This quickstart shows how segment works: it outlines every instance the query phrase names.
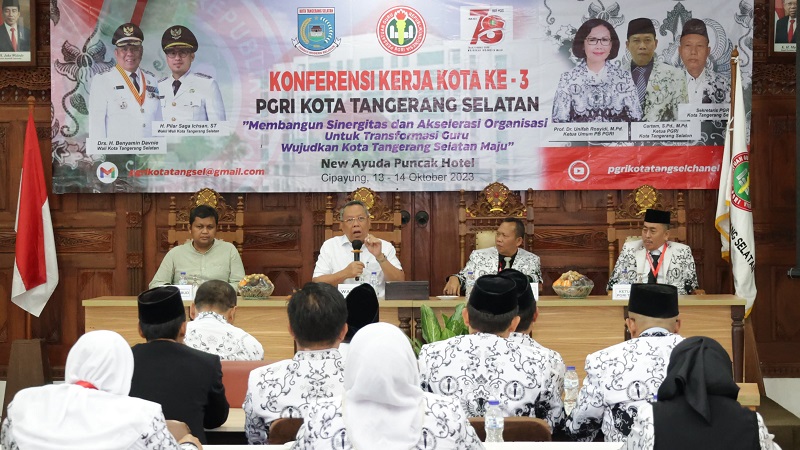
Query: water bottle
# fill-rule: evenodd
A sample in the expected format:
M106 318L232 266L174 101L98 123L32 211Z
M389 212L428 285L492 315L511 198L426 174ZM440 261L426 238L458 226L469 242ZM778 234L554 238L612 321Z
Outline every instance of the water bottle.
M575 368L575 366L568 366L564 379L564 407L565 413L568 417L575 406L579 391L579 378Z
M475 276L473 271L469 271L466 276L465 292L465 296L468 301L475 283Z
M494 398L490 398L488 407L485 414L485 426L486 438L485 442L504 442L503 438L504 424L504 415L498 400Z
M186 273L187 272L180 272L180 276L177 284L180 285L188 285L189 283Z
M376 271L372 271L368 281L371 286L377 291L378 287L378 276Z

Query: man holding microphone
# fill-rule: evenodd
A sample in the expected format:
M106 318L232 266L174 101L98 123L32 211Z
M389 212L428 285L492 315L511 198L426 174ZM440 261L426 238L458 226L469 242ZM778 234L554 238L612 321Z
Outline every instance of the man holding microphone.
M386 281L405 281L405 275L392 244L369 234L370 224L370 216L366 205L359 201L350 201L340 210L340 220L344 235L331 238L322 244L314 271L312 281L328 283L334 286L344 283L358 283L357 278L363 282L372 272L376 272L377 278L376 292L379 298L384 298ZM359 241L363 246L357 249Z

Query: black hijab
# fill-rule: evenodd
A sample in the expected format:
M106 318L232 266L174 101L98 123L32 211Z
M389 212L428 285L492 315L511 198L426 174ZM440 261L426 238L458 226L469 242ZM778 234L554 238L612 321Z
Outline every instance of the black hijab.
M740 405L737 400L739 388L733 380L732 363L727 353L719 343L711 338L698 336L686 339L675 347L671 355L666 376L658 391L658 400L653 406L655 435L654 450L668 449L737 450L760 449L756 414Z

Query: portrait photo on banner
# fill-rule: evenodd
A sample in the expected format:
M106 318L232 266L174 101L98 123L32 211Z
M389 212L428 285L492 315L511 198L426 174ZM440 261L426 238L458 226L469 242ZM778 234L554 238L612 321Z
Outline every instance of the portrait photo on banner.
M13 66L24 66L36 64L35 53L35 34L33 30L35 26L35 0L2 0L2 12L3 26L0 35L0 65Z
M770 55L777 55L784 54L794 61L794 54L796 51L797 33L798 21L797 23L798 0L770 0L771 21L770 24Z

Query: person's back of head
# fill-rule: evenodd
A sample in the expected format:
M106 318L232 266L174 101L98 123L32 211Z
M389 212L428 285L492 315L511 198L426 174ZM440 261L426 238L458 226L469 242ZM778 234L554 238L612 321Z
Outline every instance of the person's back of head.
M347 323L348 329L344 339L344 343L349 343L358 331L365 326L379 321L379 304L376 292L372 286L366 283L364 283L350 290L346 298L347 310L348 314L347 319Z
M213 311L222 314L226 313L237 305L237 299L236 292L230 284L224 281L218 280L210 280L203 283L196 291L194 301L195 308L200 312L209 311Z
M289 301L287 310L291 332L300 347L307 348L333 348L344 337L347 317L347 308L345 300L341 293L334 287L326 283L317 283L311 282L306 284L292 295Z
M695 336L684 340L673 349L665 378L658 390L658 400L653 406L653 416L655 436L654 446L656 450L678 448L689 450L696 449L720 449L759 448L759 430L755 412L741 406L737 400L739 389L734 380L731 360L726 350L714 339L702 336Z
M498 275L484 275L477 279L465 309L465 321L472 331L482 332L507 336L508 332L515 329L519 320L518 314L519 310L517 301L516 288L515 282L505 277Z
M535 316L537 309L535 298L528 277L520 271L513 269L505 269L498 274L505 278L511 279L515 284L515 291L517 296L518 312L520 319L515 331L522 333L529 333L532 325L535 320Z
M656 327L663 328L672 333L678 333L680 326L678 299L678 291L675 286L663 284L646 284L638 283L632 285L628 306L628 317L625 322L633 337L637 337L645 330Z
M161 286L146 291L140 294L137 302L138 306L139 324L140 333L148 342L159 339L178 340L185 331L185 310L180 294L180 290L174 286Z

